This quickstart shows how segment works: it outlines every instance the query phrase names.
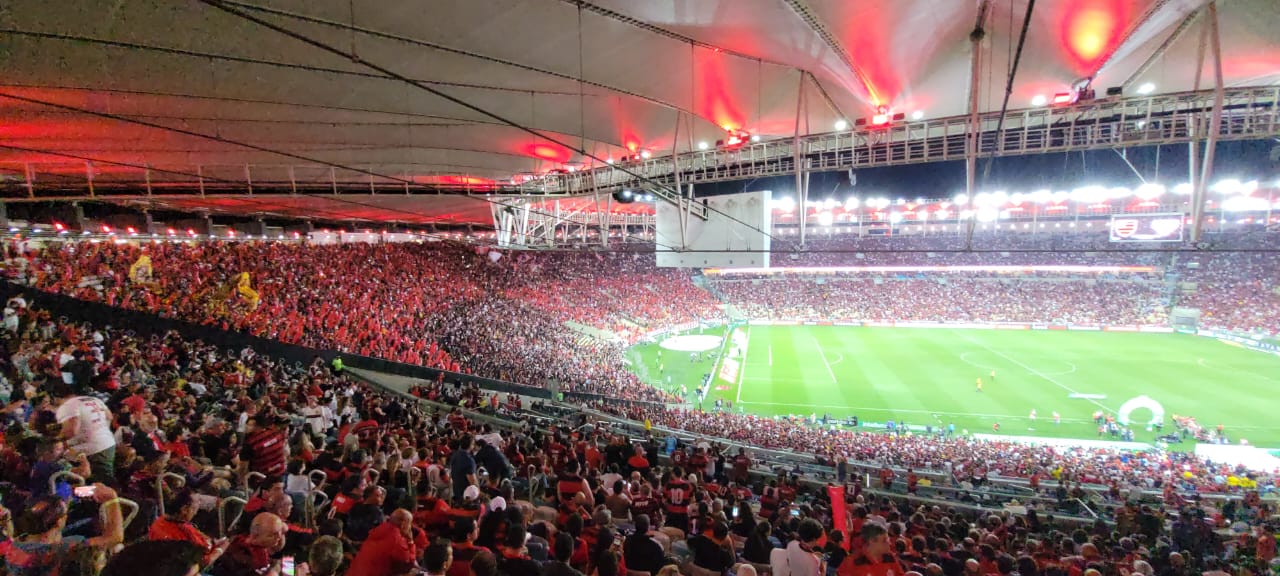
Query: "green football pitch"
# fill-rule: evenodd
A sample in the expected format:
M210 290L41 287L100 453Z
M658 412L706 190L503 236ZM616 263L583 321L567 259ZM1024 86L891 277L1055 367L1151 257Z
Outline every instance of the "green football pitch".
M902 421L911 426L955 426L956 432L991 433L998 421L1001 434L1088 439L1100 439L1091 417L1096 410L1115 414L1127 401L1144 395L1163 406L1166 433L1173 431L1172 415L1192 416L1205 428L1222 424L1233 441L1246 439L1255 446L1280 447L1280 422L1275 418L1280 394L1280 357L1230 345L1208 338L1178 334L1054 331L1018 331L811 326L744 326L735 328L746 345L738 374L730 381L721 378L720 364L712 358L690 359L690 353L661 348L660 342L633 347L629 357L636 372L649 384L678 391L683 384L692 392L705 374L715 373L703 408L711 410L716 399L733 402L733 411L765 415L858 417L862 423ZM1134 441L1152 442L1157 434L1134 424ZM1130 416L1135 423L1147 423L1153 414L1148 408L1137 408ZM724 336L725 328L704 331L707 336ZM1058 425L1052 421L1055 410L1062 418ZM976 379L983 379L982 392L977 391ZM1188 442L1176 449L1191 449Z

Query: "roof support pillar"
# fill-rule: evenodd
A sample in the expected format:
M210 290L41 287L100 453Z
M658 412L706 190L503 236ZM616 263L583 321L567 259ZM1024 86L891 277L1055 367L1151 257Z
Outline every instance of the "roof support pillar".
M85 160L85 169L89 195L91 197L95 196L94 173L93 165L91 161Z
M9 228L9 220L7 214L7 205L4 201L0 201L0 227L5 228Z
M978 157L981 133L979 122L979 88L981 68L981 43L985 36L984 24L989 5L988 0L981 0L978 7L978 13L974 28L969 37L971 44L971 72L969 84L968 105L969 118L966 131L966 148L965 152L966 170L965 192L967 208L972 209L976 183L976 162ZM971 218L969 226L974 222Z
M78 202L74 202L72 205L73 211L73 215L77 228L81 230L88 230L87 220L85 218L83 206Z
M24 176L25 184L29 198L34 198L34 187L35 173L30 163L24 163Z
M1190 235L1193 242L1199 242L1201 239L1208 185L1209 180L1212 176L1216 145L1221 128L1224 99L1224 83L1222 67L1218 21L1216 1L1211 1L1207 6L1207 17L1204 22L1208 31L1209 45L1213 59L1214 79L1214 100L1210 118L1203 162L1201 167L1198 181L1194 183L1193 204L1193 227ZM1194 156L1190 161L1194 164L1196 160Z
M681 185L681 171L678 164L679 157L678 153L679 131L681 116L680 112L676 111L675 122L673 137L672 164L673 168L674 190L677 195L682 195L684 192ZM682 202L677 205L679 217L681 239L680 242L680 247L684 249L687 245L687 235L689 216L690 212L689 207L689 202ZM624 234L623 242L627 241ZM690 128L690 135L692 131Z
M805 247L807 230L807 181L805 177L802 163L804 159L801 148L802 142L802 116L805 111L805 92L806 80L805 75L801 72L799 79L795 125L795 132L793 138L793 160L795 171L795 188L799 205L800 247Z

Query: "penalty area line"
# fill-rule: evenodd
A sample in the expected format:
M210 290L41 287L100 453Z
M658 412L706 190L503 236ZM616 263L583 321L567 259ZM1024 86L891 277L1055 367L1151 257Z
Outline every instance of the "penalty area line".
M814 343L816 348L829 374L833 384L839 384L831 364L828 360L817 338L810 333L810 336Z
M953 331L953 333L959 334L963 338L974 344L983 348L990 352L999 356L1010 362L1019 366L1032 374L1037 376L1061 388L1066 391L1071 395L1080 396L1079 392L1062 383L1050 376L1020 361L997 349L993 348L963 332ZM1108 412L1115 413L1116 411L1093 399L1085 398L1086 400Z

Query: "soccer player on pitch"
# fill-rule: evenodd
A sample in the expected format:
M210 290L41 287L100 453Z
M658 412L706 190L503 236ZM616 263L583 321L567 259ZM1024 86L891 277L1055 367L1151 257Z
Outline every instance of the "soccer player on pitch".
M976 391L980 393L983 389L983 382L981 378L980 377L976 379Z

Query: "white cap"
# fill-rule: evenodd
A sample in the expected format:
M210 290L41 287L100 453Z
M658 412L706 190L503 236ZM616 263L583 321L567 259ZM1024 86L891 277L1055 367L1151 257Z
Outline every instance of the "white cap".
M494 511L503 510L505 509L507 505L505 499L500 496L492 499L489 503L489 508Z
M471 485L464 490L463 497L466 500L475 500L479 498L480 492L479 488L475 485Z

